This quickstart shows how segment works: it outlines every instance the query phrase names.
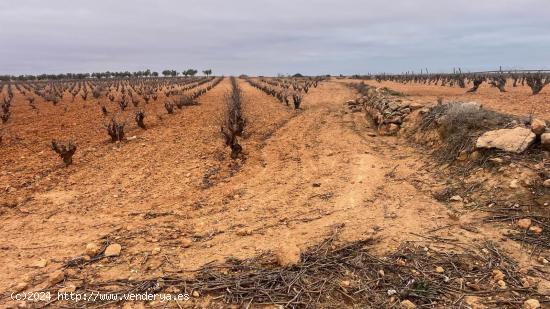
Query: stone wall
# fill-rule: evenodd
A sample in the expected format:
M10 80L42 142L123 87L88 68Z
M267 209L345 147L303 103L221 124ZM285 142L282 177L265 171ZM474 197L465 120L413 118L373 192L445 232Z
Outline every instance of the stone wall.
M351 112L355 112L364 111L377 127L380 133L391 135L397 134L406 118L412 111L422 107L421 105L414 103L404 101L402 98L390 95L384 89L366 86L362 88L356 100L351 100L346 103Z

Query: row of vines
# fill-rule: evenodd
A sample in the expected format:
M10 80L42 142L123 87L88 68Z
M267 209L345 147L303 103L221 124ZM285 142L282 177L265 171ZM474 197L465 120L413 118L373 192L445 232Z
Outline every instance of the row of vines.
M187 77L183 78L118 79L104 80L79 80L33 81L12 82L5 84L0 84L0 96L2 100L1 112L2 126L0 130L0 144L6 131L10 130L10 123L18 116L13 110L15 100L19 103L18 110L23 111L27 109L32 111L36 117L41 117L41 110L46 109L46 105L56 108L55 114L62 115L67 112L69 108L75 108L81 103L83 108L97 108L97 117L101 117L104 129L112 142L119 142L125 140L125 130L130 122L134 122L136 127L143 130L147 129L147 118L150 113L159 118L163 117L158 111L160 106L170 115L187 106L196 105L198 98L206 93L220 83L224 77ZM71 165L73 156L77 148L77 143L72 140L61 141L54 138L51 142L51 147L61 158L66 165Z
M466 73L458 72L446 74L445 73L425 74L382 74L359 76L354 76L359 79L370 80L376 80L377 82L388 81L396 82L406 84L416 84L435 85L453 87L468 88L467 92L476 92L483 83L486 83L502 92L506 92L506 84L511 83L512 87L525 86L530 87L533 95L539 94L546 85L550 84L550 71L512 71L508 72L498 71L487 71L489 72Z

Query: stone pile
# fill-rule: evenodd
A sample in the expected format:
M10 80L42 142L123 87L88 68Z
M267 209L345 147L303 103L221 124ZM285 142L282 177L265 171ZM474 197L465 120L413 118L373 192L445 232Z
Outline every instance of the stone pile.
M370 119L372 119L374 123L378 128L381 133L385 133L391 135L395 134L400 130L401 126L405 119L414 109L421 108L421 105L404 102L400 99L394 98L378 88L369 87L366 94L360 94L356 100L351 100L346 103L351 112L355 112L364 111Z

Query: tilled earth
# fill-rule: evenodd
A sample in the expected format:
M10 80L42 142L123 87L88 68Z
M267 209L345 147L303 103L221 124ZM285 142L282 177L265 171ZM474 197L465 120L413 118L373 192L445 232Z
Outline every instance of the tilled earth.
M338 241L343 244L368 239L377 239L368 247L371 255L384 256L394 253L406 242L448 243L453 242L475 247L491 241L519 264L519 270L541 269L536 276L550 273L549 265L539 265L538 256L549 256L546 250L534 252L520 242L512 241L503 236L504 223L485 223L482 212L473 209L453 215L459 207L434 197L434 188L441 188L446 171L422 148L413 146L403 138L379 135L362 113L347 112L342 104L357 95L341 80L324 81L304 97L303 110L295 111L239 79L239 85L243 91L246 124L242 158L231 160L219 132L223 116L224 98L232 87L227 78L199 99L199 105L178 110L174 115L152 116L154 124L145 131L131 129L128 141L112 144L98 121L99 108L83 108L81 103L62 102L59 106L45 108L46 118L15 104L14 118L24 118L9 132L19 144L0 148L2 171L0 178L0 229L3 241L0 250L0 304L14 303L8 298L18 284L27 283L27 290L51 289L51 274L63 268L65 279L56 285L59 289L73 281L82 284L124 280L133 281L159 278L194 270L209 263L222 263L228 259L248 259L264 254L298 247L302 252L321 243L338 229ZM72 165L65 168L46 143L59 135L73 137L79 146ZM95 261L79 261L89 243L122 245L120 255ZM494 107L516 104L507 98L495 106L493 96L484 96L483 91L475 99ZM536 108L542 116L548 115L548 102ZM452 90L434 96L461 97ZM522 307L523 298L506 304L511 307ZM201 294L196 293L198 306L205 306ZM167 307L177 308L185 304L172 302ZM424 103L430 100L414 97L410 98ZM515 112L517 108L507 107L505 111ZM548 93L542 93L539 98L548 98ZM54 301L49 307L62 306Z

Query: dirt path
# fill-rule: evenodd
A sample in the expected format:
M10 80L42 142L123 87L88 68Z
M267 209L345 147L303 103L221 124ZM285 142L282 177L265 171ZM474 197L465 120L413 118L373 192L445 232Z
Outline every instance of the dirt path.
M402 166L394 171L405 178L415 169L415 162L406 158L387 157L378 151L379 147L396 148L390 144L393 138L373 137L358 134L355 130L359 125L364 128L367 124L362 116L342 113L341 103L355 95L341 84L328 83L313 91L304 99L305 110L300 112L283 127L273 134L261 151L261 156L266 165L258 171L257 167L247 164L241 173L233 179L235 190L246 192L235 204L251 205L251 212L241 213L239 217L228 216L228 221L239 222L248 229L264 233L259 243L252 237L239 238L235 240L244 243L253 241L256 250L270 249L282 242L293 242L303 248L325 237L336 224L346 224L343 235L351 241L378 232L384 237L395 238L396 244L402 240L398 235L411 231L419 232L446 222L445 208L432 200L405 181L392 179L390 175L396 166ZM412 221L408 218L422 214L431 220ZM386 244L386 249L391 249L391 244Z
M362 114L345 112L341 104L356 94L339 82L326 82L306 95L302 111L294 111L241 80L247 128L243 145L247 160L232 163L219 135L224 96L230 89L230 80L226 79L200 99L200 105L187 108L164 120L162 124L123 144L98 146L85 160L37 183L34 193L17 207L3 213L0 234L6 235L0 255L1 272L0 291L6 291L24 276L32 276L32 286L41 286L48 273L62 266L66 259L84 254L85 244L103 239L122 244L122 255L116 259L85 267L82 271L93 280L152 278L185 269L194 269L208 262L233 256L243 258L284 245L294 244L303 249L316 244L332 232L335 226L342 226L341 241L350 241L374 236L384 240L375 249L380 253L391 251L403 241L420 239L414 234L425 234L440 227L458 223L448 216L449 207L431 198L430 189L436 184L423 163L423 155L397 138L377 136ZM44 268L32 266L43 257L50 263ZM456 237L473 238L479 236L463 234ZM160 249L161 255L150 254L156 248ZM451 229L444 233L457 233Z

